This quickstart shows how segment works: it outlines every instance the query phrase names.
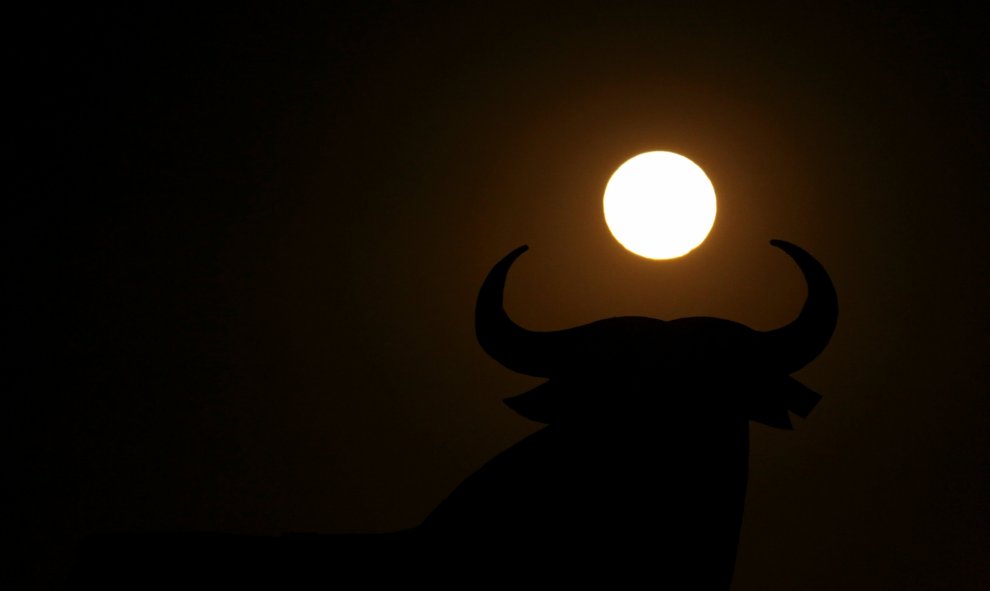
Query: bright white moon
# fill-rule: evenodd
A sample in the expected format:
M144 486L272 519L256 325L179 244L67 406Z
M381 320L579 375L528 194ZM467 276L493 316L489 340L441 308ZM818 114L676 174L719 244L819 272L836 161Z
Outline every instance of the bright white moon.
M667 151L655 151L641 154L625 162L613 174L606 187L604 197L604 213L607 225L618 242L631 252L650 259L667 259L679 257L691 251L704 241L713 225L716 213L716 200L714 188L702 169L686 157Z

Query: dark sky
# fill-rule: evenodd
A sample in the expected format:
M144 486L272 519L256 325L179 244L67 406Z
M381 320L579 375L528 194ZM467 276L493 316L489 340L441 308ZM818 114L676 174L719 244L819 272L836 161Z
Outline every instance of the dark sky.
M506 305L518 322L535 329L562 328L614 315L721 316L765 330L793 319L805 297L800 272L766 241L783 238L807 248L829 269L839 293L840 323L829 349L797 376L825 399L792 433L752 426L751 479L734 590L978 589L990 581L990 401L986 370L988 318L988 130L986 21L943 2L910 12L897 2L848 2L811 9L738 3L617 3L425 8L426 4L354 2L354 6L200 12L192 9L41 9L9 21L7 80L14 160L4 201L5 321L14 366L5 379L27 561L36 580L52 580L79 536L103 531L188 530L250 533L387 531L416 525L464 476L538 426L512 413L500 400L539 383L501 368L475 344L472 314L477 289L492 263L521 243L532 247L510 274ZM719 194L719 214L709 240L684 259L656 263L630 255L610 237L601 216L601 194L609 176L627 157L656 148L686 154L706 170ZM684 417L657 416L657 429Z

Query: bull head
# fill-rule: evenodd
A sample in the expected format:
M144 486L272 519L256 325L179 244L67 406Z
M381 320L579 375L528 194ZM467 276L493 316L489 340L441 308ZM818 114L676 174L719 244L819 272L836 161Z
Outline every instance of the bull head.
M505 312L502 295L510 266L528 247L516 248L493 267L480 290L476 307L476 336L484 350L505 367L526 375L548 378L547 382L530 391L506 400L508 406L526 418L545 423L567 422L617 413L636 414L645 402L670 410L716 413L755 420L774 427L791 428L788 411L806 418L821 397L789 376L816 358L825 348L837 323L837 296L831 280L821 264L797 245L774 239L771 244L787 253L803 272L809 293L799 316L787 326L764 332L728 320L706 317L692 317L666 321L642 317L616 317L561 331L535 332L517 325ZM607 395L607 404L598 404Z

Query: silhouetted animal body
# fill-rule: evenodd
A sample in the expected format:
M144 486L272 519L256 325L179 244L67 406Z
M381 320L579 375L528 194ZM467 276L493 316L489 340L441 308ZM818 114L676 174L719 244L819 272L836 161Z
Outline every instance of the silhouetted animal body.
M683 590L727 589L731 582L746 492L749 420L790 429L789 412L806 417L821 397L788 376L817 357L830 340L837 318L837 297L826 271L808 253L790 243L773 241L797 262L808 285L808 298L796 321L764 333L724 319L688 318L669 321L638 317L612 318L557 332L533 332L516 325L503 310L503 290L509 267L527 248L516 249L493 267L480 291L476 311L476 332L484 351L511 370L548 380L531 391L505 401L519 414L548 425L495 457L459 485L418 528L382 535L293 535L277 537L183 533L92 536L82 544L70 588L127 589L154 586L309 588L313 587L374 588L421 583L433 589L488 587L498 583L527 586L540 582L560 588L561 583L606 588L654 587Z
M478 340L486 352L510 370L549 379L531 391L505 401L517 413L548 425L499 455L463 482L426 520L418 530L434 538L513 548L513 559L572 580L588 577L681 581L682 589L726 589L731 581L745 498L748 460L748 421L755 420L778 428L791 428L789 411L805 418L821 397L789 376L818 356L830 340L837 320L837 297L824 267L805 251L785 241L771 241L795 260L807 281L808 297L797 319L780 329L762 332L728 320L702 317L665 321L640 317L612 318L557 332L532 332L515 324L504 311L503 294L508 269L527 247L519 247L495 265L482 286L475 311Z

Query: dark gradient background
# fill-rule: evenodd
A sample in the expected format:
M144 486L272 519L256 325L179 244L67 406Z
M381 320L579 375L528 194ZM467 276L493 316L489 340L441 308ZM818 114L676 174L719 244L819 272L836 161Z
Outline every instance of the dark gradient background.
M895 2L829 3L816 9L753 5L618 3L425 8L425 3L357 3L330 8L207 11L188 9L38 9L7 21L10 171L4 201L5 326L12 368L4 377L15 531L24 540L15 558L35 584L58 581L79 537L96 532L167 530L249 533L385 531L414 526L467 474L538 426L513 414L500 400L538 383L496 365L474 341L472 314L476 291L492 263L522 242L532 247L511 273L506 304L518 322L550 330L617 315L719 315L765 330L793 319L805 297L800 272L766 241L783 238L807 248L829 269L840 295L840 322L830 348L797 377L825 396L817 410L791 433L752 426L751 480L734 590L979 589L990 581L990 445L986 365L988 318L987 22L945 3L910 12ZM683 259L655 263L626 253L606 231L599 202L610 173L628 157L653 148L680 152L706 169L719 195L719 215L708 241ZM692 420L704 431L705 417L656 416L656 425Z

